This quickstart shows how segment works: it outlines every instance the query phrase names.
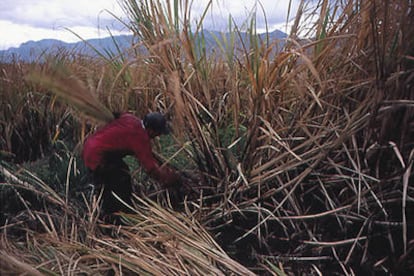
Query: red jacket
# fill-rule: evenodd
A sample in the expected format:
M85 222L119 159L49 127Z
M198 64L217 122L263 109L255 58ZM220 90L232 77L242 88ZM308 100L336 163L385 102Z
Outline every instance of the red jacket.
M150 138L140 119L129 113L122 113L120 117L109 123L102 128L98 130L85 141L83 149L82 156L85 164L89 169L94 170L104 161L104 157L106 153L116 153L122 156L133 155L138 159L149 175L166 183L172 181L175 175L172 171L166 168L162 170L153 156L151 147Z

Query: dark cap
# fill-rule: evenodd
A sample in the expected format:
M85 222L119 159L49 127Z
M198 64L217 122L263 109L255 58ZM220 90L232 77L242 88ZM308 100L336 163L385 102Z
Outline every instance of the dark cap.
M145 128L151 129L161 134L167 134L171 133L164 115L158 112L153 112L146 115L145 116L143 120L143 125L144 123Z

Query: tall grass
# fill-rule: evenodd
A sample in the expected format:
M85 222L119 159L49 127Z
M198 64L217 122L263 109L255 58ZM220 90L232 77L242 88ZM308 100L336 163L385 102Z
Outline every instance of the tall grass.
M188 178L184 184L191 186L180 215L156 205L168 206L168 197L161 196L151 181L137 172L135 180L156 203L137 200L137 214L125 217L128 227L120 227L115 240L104 238L97 230L91 206L85 218L75 213L73 226L87 224L83 229L90 229L89 236L94 237L80 250L77 236L66 244L71 252L59 252L58 262L62 271L75 267L95 272L128 270L137 273L203 274L210 269L218 274L231 272L242 275L250 272L226 256L235 259L256 273L323 273L358 274L370 272L399 274L413 269L413 189L412 185L413 143L413 57L414 41L412 1L319 1L311 8L301 1L290 35L280 52L278 41L262 41L256 32L254 12L246 21L247 29L243 31L231 22L227 39L215 37L221 51L215 57L206 47L207 32L202 29L203 17L196 23L190 22L190 1L122 1L132 32L140 38L133 60L117 59L118 67L111 62L98 63L100 70L91 69L95 64L70 63L80 80L89 85L91 91L108 109L133 110L139 116L150 110L162 110L170 115L174 130L173 148L165 149L166 141L155 142L156 155L167 162L178 158L178 169L186 171ZM2 237L6 240L3 251L17 267L31 269L41 264L56 272L56 266L28 259L14 263L30 247L36 252L31 256L44 255L49 244L38 247L37 231L25 230L29 237L20 253L11 254L17 245L8 239L9 227L5 225ZM115 255L100 255L98 248L107 252L111 247ZM305 39L299 36L310 29L313 36ZM39 221L53 221L57 216L46 213L48 218ZM9 172L6 183L15 183ZM165 259L168 265L164 268L157 265ZM213 2L209 2L203 15L207 14ZM119 82L127 71L128 81ZM114 99L123 104L110 106ZM25 226L26 219L16 219ZM307 19L317 17L311 25ZM67 88L69 97L75 96Z
M202 275L213 273L219 275L234 273L240 275L253 275L250 271L230 258L201 226L182 215L165 209L147 199L137 198L138 206L135 214L123 215L124 225L117 227L98 220L99 209L95 202L85 198L83 202L68 204L66 198L59 195L46 184L27 171L22 171L17 175L2 166L2 171L15 188L23 188L32 191L43 198L44 209L40 210L26 209L30 212L21 215L13 222L2 227L1 248L1 261L0 272L5 273L27 273L38 275L59 273L82 274L105 274L111 272L119 274L158 275L179 275L183 274ZM16 243L15 233L25 233L29 236L20 241L25 245ZM30 175L28 182L22 179Z

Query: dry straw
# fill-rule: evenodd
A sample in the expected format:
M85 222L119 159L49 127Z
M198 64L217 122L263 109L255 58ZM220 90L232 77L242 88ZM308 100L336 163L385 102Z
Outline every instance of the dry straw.
M136 200L139 206L135 215L125 216L127 226L118 227L95 223L97 219L90 204L87 220L71 213L66 221L51 211L28 210L29 217L18 217L12 226L3 226L2 253L14 267L43 268L54 271L82 271L96 273L105 271L204 275L209 268L216 273L245 275L248 271L243 265L258 273L333 274L355 275L370 272L400 274L413 269L413 221L414 191L412 186L413 138L413 10L412 1L352 1L301 1L288 37L282 44L257 34L254 12L244 26L236 26L230 16L229 34L212 38L220 49L213 54L207 32L202 30L202 21L216 2L209 1L201 21L194 24L190 21L191 1L150 1L122 1L131 30L141 41L132 49L136 55L133 62L124 62L113 76L109 73L92 75L91 79L114 93L119 89L127 107L139 113L157 109L167 110L175 126L172 154L179 169L190 170L189 184L198 191L186 194L183 215L161 208L157 204L168 207L168 196L154 188L148 180L137 176L136 180L157 203ZM34 74L33 80L74 99L69 101L88 115L105 122L110 116L80 82L71 80L79 78L85 81L88 77L56 72L56 80L53 74ZM27 238L15 242L8 233L20 225ZM41 223L41 234L27 225L35 216ZM102 228L113 231L116 238L101 234ZM130 78L121 86L119 82L127 71ZM155 147L163 157L165 147ZM9 185L15 185L14 178L7 177ZM10 170L9 176L20 172ZM50 239L42 239L45 232Z

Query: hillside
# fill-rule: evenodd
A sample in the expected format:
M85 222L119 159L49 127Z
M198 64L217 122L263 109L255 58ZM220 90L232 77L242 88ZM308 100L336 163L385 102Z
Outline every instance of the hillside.
M38 41L29 41L22 44L18 47L14 47L0 51L0 59L4 62L10 62L14 60L29 62L36 61L42 61L42 57L46 54L56 54L60 52L66 52L89 56L97 56L97 52L102 53L106 51L114 53L118 53L118 47L123 51L131 48L134 42L134 36L130 35L123 35L119 36L109 37L98 39L91 39L74 43L67 43L59 40L51 39L45 39ZM211 52L218 48L218 42L223 44L223 40L230 41L230 33L222 33L214 31L206 31L204 34L206 48ZM276 30L268 34L259 34L260 40L265 41L267 38L269 41L282 40L286 38L287 34L278 30ZM235 41L236 46L242 47L242 41L248 48L249 34L245 33L240 33L240 36Z

